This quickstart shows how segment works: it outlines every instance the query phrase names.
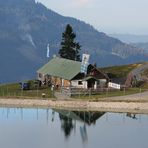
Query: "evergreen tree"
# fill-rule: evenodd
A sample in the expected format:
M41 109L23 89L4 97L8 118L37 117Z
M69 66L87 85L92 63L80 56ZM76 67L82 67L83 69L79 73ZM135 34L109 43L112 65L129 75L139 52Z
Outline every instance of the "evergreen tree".
M60 57L72 60L80 61L80 56L79 51L82 49L80 49L81 47L78 42L75 42L76 35L73 31L72 27L68 24L66 27L65 33L64 31L62 35L61 49L59 51Z

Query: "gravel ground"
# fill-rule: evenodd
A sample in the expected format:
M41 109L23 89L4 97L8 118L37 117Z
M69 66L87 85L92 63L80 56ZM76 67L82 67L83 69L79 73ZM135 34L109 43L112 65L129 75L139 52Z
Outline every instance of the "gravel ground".
M75 110L86 110L99 111L103 111L122 112L141 113L147 113L148 115L148 102L127 102L125 101L124 103L124 100L130 100L138 98L139 100L139 94L138 94L136 94L132 95L119 97L116 97L112 98L117 100L115 101L101 101L97 102L89 101L83 101L77 100L79 101L63 100L47 100L23 99L10 99L12 98L7 99L3 98L4 99L0 99L0 106L5 107L26 107L35 108L39 107L40 108L49 108L47 107L54 108L66 109ZM140 99L147 99L148 101L148 92L146 92L140 94L140 95L144 97ZM121 101L122 98L122 103Z

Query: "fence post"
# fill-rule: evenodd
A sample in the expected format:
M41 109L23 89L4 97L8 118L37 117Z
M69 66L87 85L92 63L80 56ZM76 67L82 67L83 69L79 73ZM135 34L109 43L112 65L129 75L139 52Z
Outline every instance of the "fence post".
M80 88L79 90L79 100L80 98Z
M8 86L7 88L7 92L6 93L8 98Z
M37 98L38 96L38 85L37 87Z
M23 89L21 89L21 98L23 95Z
M108 97L108 87L106 90L106 97Z
M125 86L124 88L124 96L125 94Z
M3 89L3 98L5 94L4 90Z
M91 87L89 90L89 100L91 96Z
M140 87L140 89L140 100L141 98L141 93L142 91Z

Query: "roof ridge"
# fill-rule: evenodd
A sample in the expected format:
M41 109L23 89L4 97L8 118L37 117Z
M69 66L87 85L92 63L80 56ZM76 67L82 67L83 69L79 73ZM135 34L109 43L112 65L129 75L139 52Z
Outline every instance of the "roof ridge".
M52 60L56 58L63 60L68 61L80 63L82 62L73 60L60 57L56 57L52 59L50 60Z

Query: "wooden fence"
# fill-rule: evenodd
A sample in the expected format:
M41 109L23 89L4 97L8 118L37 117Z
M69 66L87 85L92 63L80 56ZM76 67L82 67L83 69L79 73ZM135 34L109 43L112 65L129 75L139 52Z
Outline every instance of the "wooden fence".
M88 95L94 95L98 94L102 92L106 92L105 93L113 91L118 91L112 88L103 88L91 89L93 88L87 89L82 88L70 87L62 87L61 89L61 93L65 94L64 95L70 96L81 95L85 95L83 96Z

